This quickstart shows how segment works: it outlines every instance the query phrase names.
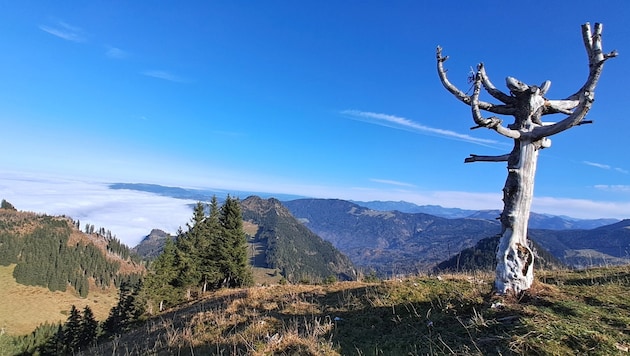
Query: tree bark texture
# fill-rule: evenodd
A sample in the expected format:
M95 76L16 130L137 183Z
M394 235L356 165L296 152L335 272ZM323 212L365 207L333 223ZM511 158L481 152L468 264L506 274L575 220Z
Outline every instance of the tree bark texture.
M527 241L528 223L533 196L535 175L539 151L550 146L551 142L548 137L566 130L572 127L591 122L584 119L590 108L594 99L594 91L605 61L617 55L615 51L603 54L601 44L602 24L595 24L593 34L589 23L582 25L582 37L588 56L589 74L585 84L575 93L562 100L549 100L545 96L551 85L549 81L543 82L541 86L528 85L512 77L505 78L509 93L505 93L495 87L489 78L482 63L478 65L476 73L468 79L473 83L473 95L468 95L460 90L449 81L443 63L449 58L442 55L440 46L437 50L437 70L443 86L459 100L471 107L473 119L476 124L472 129L483 128L492 129L501 135L514 140L514 148L510 153L497 156L470 155L464 162L507 162L508 175L503 190L504 208L500 217L502 228L500 240L496 255L497 263L496 269L495 288L498 293L519 293L530 288L534 278L533 264L535 256ZM483 118L482 111L511 116L515 119L512 124L504 126L502 120L495 116ZM543 123L542 117L549 114L562 114L568 116L556 123ZM502 104L494 104L479 100L479 95L482 88Z

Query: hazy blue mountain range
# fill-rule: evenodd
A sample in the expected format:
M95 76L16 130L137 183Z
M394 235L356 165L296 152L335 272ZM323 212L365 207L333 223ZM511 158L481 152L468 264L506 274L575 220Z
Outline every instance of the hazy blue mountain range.
M374 210L387 211L398 211L408 213L423 213L448 218L472 218L494 220L498 218L501 212L500 210L468 210L456 208L445 208L438 205L424 205L420 206L415 204L403 201L396 202L390 201L372 201L368 202L352 201L354 203ZM612 224L619 221L618 219L578 219L565 216L559 216L547 214L540 214L533 212L530 214L529 227L535 229L550 229L554 230L577 229L590 229L606 225Z
M496 236L502 230L497 220L469 218L448 219L421 213L410 214L397 211L385 212L372 210L347 201L330 199L299 199L285 203L290 211L311 230L323 238L332 242L337 248L350 257L357 266L373 268L381 273L402 273L432 268L439 263L456 255L463 250L474 246L479 240ZM530 239L536 242L542 255L543 249L552 253L560 262L573 267L630 263L630 219L593 229L565 230L539 229L529 229Z
M351 259L357 267L375 270L382 274L403 273L425 271L454 256L464 249L474 247L479 240L497 235L501 229L498 221L499 211L471 211L430 206L421 207L407 202L353 202L335 199L306 199L289 200L282 202L297 220L315 234L328 242ZM566 217L532 213L530 221L530 236L540 247L549 251L561 262L577 267L590 265L630 263L630 238L626 220L620 222L612 219L583 220ZM225 196L225 191L203 191L154 185L120 183L112 186L116 189L134 189L172 197L208 201L212 195ZM264 220L259 227L274 232L274 225L268 226ZM419 212L409 213L401 210L430 211L434 214ZM238 193L230 192L234 196L244 199ZM370 205L382 210L371 209L364 205Z
M476 210L468 210L456 208L447 208L437 205L416 205L416 204L404 201L371 201L367 202L357 201L350 201L353 203L371 209L381 211L399 211L405 213L421 213L433 215L446 218L465 218L477 212Z
M177 187L171 187L153 184L135 183L113 183L108 186L112 189L124 189L147 192L174 198L201 201L209 201L215 195L221 202L229 194L240 199L244 199L250 196L258 196L262 198L275 198L281 201L289 201L308 197L295 195L240 191L228 191L217 189L207 189L203 190ZM468 210L456 208L447 208L436 205L417 205L413 203L402 201L371 201L367 202L351 201L353 203L376 211L398 211L404 213L422 213L445 218L470 218L494 220L500 215L500 210ZM530 228L559 230L570 229L590 229L618 222L618 219L577 219L569 217L540 214L533 212L530 217Z
M398 211L379 211L370 209L348 201L333 199L299 199L283 202L251 196L243 201L243 218L256 226L251 243L264 254L256 259L261 266L289 271L294 269L274 260L275 256L282 256L283 261L293 260L299 264L320 262L323 256L333 256L331 248L337 249L351 260L354 265L366 271L373 270L382 275L405 273L427 272L440 263L459 254L462 250L474 247L480 240L494 237L502 231L497 219L462 218L450 219L422 213L405 213ZM541 256L547 250L562 263L576 267L591 265L630 263L630 219L616 223L591 229L556 230L548 229L530 229L530 236L537 244ZM154 254L158 249L153 233L136 248L139 253L141 249ZM315 248L306 246L311 243L322 246L322 239L330 244L326 252L313 252ZM281 253L274 252L269 242L281 241ZM328 257L324 261L339 260L339 257ZM306 251L315 257L301 256ZM481 246L472 252L479 254Z
M619 222L619 219L578 219L564 216L560 216L545 214L540 214L532 212L529 219L529 228L534 229L568 230L575 229L591 229ZM500 210L482 210L476 211L466 217L470 218L489 219L494 219L498 218L501 212Z
M427 214L419 213L412 214L393 211L386 212L373 210L348 201L333 199L298 199L283 203L294 216L316 234L327 240L344 253L359 267L366 269L373 269L380 274L394 274L426 272L440 262L450 257L465 248L471 247L481 239L498 234L501 228L499 222L481 219L449 219Z
M625 219L616 223L587 230L546 230L530 229L529 234L531 239L536 240L539 244L566 263L575 267L587 267L593 265L613 265L630 263L630 219Z

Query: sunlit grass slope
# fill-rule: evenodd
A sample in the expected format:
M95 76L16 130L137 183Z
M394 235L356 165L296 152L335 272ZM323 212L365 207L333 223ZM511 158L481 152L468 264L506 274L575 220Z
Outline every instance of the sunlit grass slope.
M200 300L147 320L132 332L122 335L113 342L102 343L88 353L101 355L128 354L315 355L500 355L520 354L555 355L581 354L604 355L626 355L630 346L630 266L579 271L540 271L532 289L520 297L497 297L492 292L492 274L460 274L414 277L370 283L362 282L343 282L326 285L281 285L215 292Z
M90 307L98 320L104 320L108 315L111 308L116 304L118 293L117 288L111 288L104 290L95 286L91 288L87 298L81 298L70 286L66 292L51 292L48 288L35 286L27 286L16 283L12 273L15 265L0 266L0 326L2 333L9 335L23 335L32 332L37 326L46 322L50 323L65 322L68 317L68 312L73 304L81 311L86 305Z

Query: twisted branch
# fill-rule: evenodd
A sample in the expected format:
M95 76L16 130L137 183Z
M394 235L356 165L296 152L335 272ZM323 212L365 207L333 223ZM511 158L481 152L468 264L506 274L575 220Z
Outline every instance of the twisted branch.
M502 120L494 116L487 119L482 117L479 106L479 101L478 99L481 87L482 77L478 72L475 77L473 94L471 98L471 108L473 119L478 126L470 129L475 129L481 127L492 129L504 136L514 139L518 139L521 137L521 133L516 130L509 129L501 125L502 124Z

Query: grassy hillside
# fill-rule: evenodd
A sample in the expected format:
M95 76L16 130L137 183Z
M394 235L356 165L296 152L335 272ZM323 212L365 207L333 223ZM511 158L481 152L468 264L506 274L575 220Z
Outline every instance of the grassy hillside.
M85 233L79 230L78 223L65 216L51 216L29 212L23 212L12 209L0 209L0 335L22 335L32 332L39 324L65 322L72 304L79 309L89 306L97 320L104 320L113 306L117 303L118 292L117 285L126 278L137 278L146 271L144 265L134 256L129 253L129 249L103 228L91 233Z
M626 355L630 347L630 299L627 294L630 283L630 266L577 271L540 271L531 290L520 297L497 297L491 292L492 274L453 274L436 277L415 277L371 283L359 282L340 282L329 285L281 285L217 291L196 302L173 309L140 325L112 342L104 343L89 351L90 355L184 354L263 355L438 355L446 354L471 355L499 355L522 354L547 355L583 354L600 355Z
M46 322L52 323L59 322L65 322L68 317L68 312L73 304L82 310L86 305L91 308L98 320L104 320L117 301L118 292L116 288L103 289L95 287L91 288L87 298L81 298L71 287L65 292L51 292L48 288L35 286L27 286L16 283L12 274L15 265L0 266L0 321L0 330L8 335L21 335L30 333L39 325Z

